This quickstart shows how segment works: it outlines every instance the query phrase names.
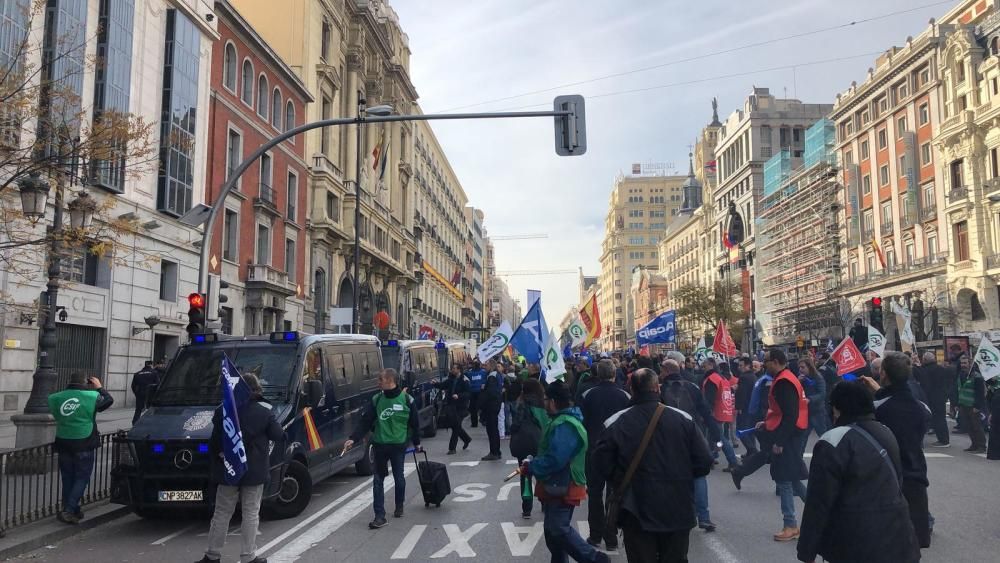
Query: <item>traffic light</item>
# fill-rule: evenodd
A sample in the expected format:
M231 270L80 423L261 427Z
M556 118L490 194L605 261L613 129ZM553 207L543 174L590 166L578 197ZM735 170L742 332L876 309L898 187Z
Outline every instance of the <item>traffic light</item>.
M883 318L882 299L879 297L872 297L870 301L870 315L869 324L884 334L883 323Z
M221 315L221 304L228 302L228 296L222 293L222 290L226 289L231 285L223 280L218 275L210 274L209 276L208 291L206 295L206 321L208 321L208 326L212 326L212 323L219 320Z
M586 134L585 103L583 97L578 95L566 95L555 97L553 105L554 111L568 111L573 113L555 117L555 149L557 154L561 156L575 156L585 154L587 149Z
M205 310L206 300L204 294L198 293L192 293L188 296L189 306L188 314L189 318L189 323L186 328L187 332L192 336L200 333L204 333L205 329Z

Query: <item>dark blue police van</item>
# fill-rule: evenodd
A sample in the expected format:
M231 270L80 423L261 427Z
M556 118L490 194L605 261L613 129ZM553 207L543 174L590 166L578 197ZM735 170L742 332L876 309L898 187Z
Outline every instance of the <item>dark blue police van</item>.
M213 413L221 401L220 370L222 355L226 353L242 373L253 373L260 379L264 396L287 435L284 443L271 443L271 477L265 489L262 513L269 518L295 517L305 509L311 499L313 484L353 465L358 474L370 475L372 470L370 447L355 447L341 456L344 444L365 405L378 390L377 375L383 365L377 337L347 334L304 335L293 331L260 336L235 337L211 334L194 336L192 343L181 348L151 395L145 413L116 447L119 454L112 471L112 502L129 506L141 517L178 509L209 508L214 502L215 487L209 480L209 446ZM312 419L317 432L310 436L306 428L306 418Z

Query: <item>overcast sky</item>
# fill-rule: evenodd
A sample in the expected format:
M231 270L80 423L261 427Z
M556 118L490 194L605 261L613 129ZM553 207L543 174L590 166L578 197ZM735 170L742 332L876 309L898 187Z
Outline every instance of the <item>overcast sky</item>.
M721 120L741 105L753 86L770 88L776 96L795 97L807 103L830 103L855 80L862 81L878 53L926 30L930 17L940 17L956 3L925 0L759 0L750 3L727 0L426 0L392 0L412 50L410 74L425 113L549 108L556 94L583 94L586 98L588 152L580 157L556 157L552 120L543 118L496 121L434 122L433 128L472 205L483 209L490 235L547 234L548 239L495 242L496 270L575 270L582 266L586 275L598 275L604 216L615 176L635 162L671 162L686 175L688 147L711 118L711 98L718 97ZM576 275L505 277L514 297L524 303L526 288L542 290L543 311L550 326L555 326L578 297ZM744 46L854 22L854 26L748 48ZM862 20L905 10L913 10L864 24Z

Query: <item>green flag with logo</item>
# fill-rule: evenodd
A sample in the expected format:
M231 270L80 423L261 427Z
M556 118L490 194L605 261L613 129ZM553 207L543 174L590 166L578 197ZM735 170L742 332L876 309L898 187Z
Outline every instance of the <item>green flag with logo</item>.
M566 370L563 358L560 350L558 341L555 336L553 331L550 330L543 346L541 362L541 367L544 372L546 384L558 379L563 379Z
M985 335L981 340L976 355L975 361L979 368L984 380L988 381L1000 375L1000 351Z

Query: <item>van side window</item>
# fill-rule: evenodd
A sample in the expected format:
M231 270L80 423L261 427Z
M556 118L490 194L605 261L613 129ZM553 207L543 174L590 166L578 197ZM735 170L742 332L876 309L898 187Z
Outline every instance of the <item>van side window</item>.
M303 380L318 380L322 381L323 377L323 366L321 350L317 347L313 347L307 350L303 364L303 371L302 376Z
M356 381L356 365L354 359L354 354L347 353L342 355L343 360L344 364L344 372L346 375L346 381L351 382Z
M428 367L435 370L438 366L438 360L436 352L437 351L431 350L425 354L426 359L430 361Z
M359 364L358 368L364 380L371 380L374 376L372 368L369 364L369 360L366 353L358 353L357 356Z
M332 378L336 385L345 385L349 384L350 380L345 367L344 356L343 354L333 354L329 356L329 361L332 373Z
M375 377L382 369L380 356L379 356L378 352L366 352L367 362L369 369L371 373L371 377Z

